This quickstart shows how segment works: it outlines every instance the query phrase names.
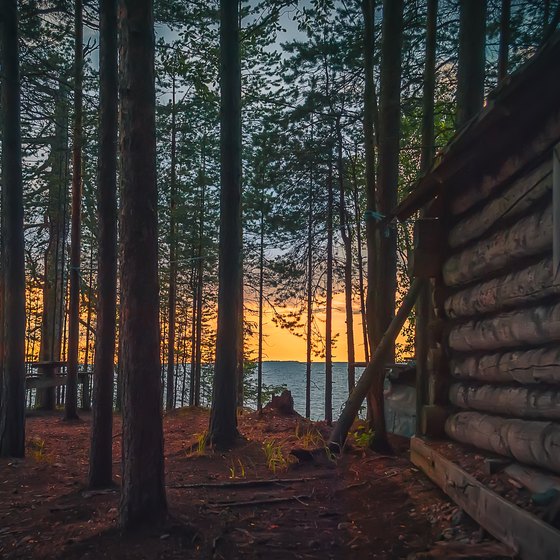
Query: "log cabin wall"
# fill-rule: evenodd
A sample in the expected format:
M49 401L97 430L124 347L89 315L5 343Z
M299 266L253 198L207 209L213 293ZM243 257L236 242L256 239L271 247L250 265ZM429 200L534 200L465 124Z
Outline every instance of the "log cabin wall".
M445 365L438 365L437 370L447 369L447 394L452 410L444 425L445 433L452 439L517 459L521 462L560 472L560 275L556 276L553 265L553 229L560 227L553 218L553 151L549 146L519 169L507 162L504 167L517 171L509 178L502 174L499 182L481 179L486 184L481 190L480 183L448 197L442 219L446 225L447 249L438 282L439 314L444 323L439 342Z

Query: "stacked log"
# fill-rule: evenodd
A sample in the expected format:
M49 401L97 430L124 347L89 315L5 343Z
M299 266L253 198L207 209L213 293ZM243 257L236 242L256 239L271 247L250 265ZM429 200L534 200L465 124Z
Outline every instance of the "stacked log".
M511 457L523 463L541 467L560 473L560 425L553 422L527 421L518 419L510 419L474 412L460 412L449 417L446 422L445 429L447 435L456 440L492 452Z
M448 244L452 252L442 267L443 281L446 287L442 298L445 315L443 353L447 358L452 379L448 391L449 403L457 410L445 420L445 433L453 439L489 451L513 458L522 463L560 472L560 279L553 267L552 249L553 227L552 195L553 178L551 158L547 157L527 173L517 178L495 195L488 196L492 191L490 182L479 192L459 195L464 212L469 199L470 208L449 231Z
M516 382L523 385L540 383L555 384L560 384L560 350L559 346L523 350L503 351L480 355L454 356L450 362L451 374L457 379L494 383L507 383Z
M560 388L556 388L533 386L524 386L474 385L466 383L455 383L450 386L449 394L450 402L460 408L509 416L531 419L539 419L560 420Z

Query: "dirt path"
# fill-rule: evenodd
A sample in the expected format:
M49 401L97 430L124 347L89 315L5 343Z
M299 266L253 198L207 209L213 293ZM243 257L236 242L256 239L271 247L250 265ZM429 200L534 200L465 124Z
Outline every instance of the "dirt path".
M24 462L0 460L0 557L46 559L168 559L177 558L234 559L320 559L370 558L383 559L439 557L419 553L431 549L434 541L472 546L484 537L432 484L407 461L407 441L395 439L396 457L383 457L357 447L337 460L322 452L298 461L288 453L294 448L317 447L327 429L320 424L304 424L301 419L249 414L240 418L240 428L246 440L233 451L222 454L198 446L196 437L207 429L207 411L183 409L165 417L166 477L171 518L166 526L123 537L117 529L118 489L100 493L90 493L84 488L89 445L89 416L84 413L82 423L64 424L57 415L28 419L28 457ZM116 417L114 442L115 480L119 481L120 419Z

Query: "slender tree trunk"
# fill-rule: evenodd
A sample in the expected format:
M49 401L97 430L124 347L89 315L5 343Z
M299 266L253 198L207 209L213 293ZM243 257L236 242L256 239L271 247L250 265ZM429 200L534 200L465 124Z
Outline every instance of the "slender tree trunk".
M72 192L71 234L70 255L70 284L69 307L67 385L64 420L77 420L78 369L80 296L81 210L82 182L82 119L83 49L83 9L82 0L75 0L75 12L74 16L75 34L74 59L74 102Z
M481 110L484 100L485 58L486 19L486 0L460 0L460 19L458 67L457 106L457 128L461 127Z
M327 214L327 268L326 293L325 358L325 420L329 426L332 424L332 308L333 286L333 227L334 197L332 159L329 160L328 191Z
M309 170L310 174L308 193L308 217L307 240L307 320L306 347L306 382L305 415L309 420L311 413L311 380L312 358L313 326L313 224L314 202L314 175L313 162L311 162ZM311 119L311 149L313 148L314 136L314 123L312 114Z
M233 444L238 437L237 422L237 372L239 353L239 319L241 311L241 166L241 82L239 28L239 0L220 0L221 104L221 180L218 315L217 337L212 406L209 433L209 440L219 447L227 447Z
M93 272L93 240L90 248L89 271L87 290L87 301L86 332L84 366L83 391L82 396L82 410L87 411L91 410L90 376L89 375L89 358L90 340L92 316L92 294Z
M176 303L177 265L177 253L176 249L177 237L175 212L176 214L176 118L175 95L175 74L173 74L172 83L172 97L171 152L170 219L170 269L168 303L169 316L168 321L169 325L168 329L167 376L166 406L167 410L171 410L174 406L174 391L173 391L175 371L175 337Z
M196 336L197 332L198 302L198 275L197 270L199 269L193 267L192 274L192 282L193 298L191 324L191 353L190 376L189 406L195 406L196 397L195 399L196 392L196 367L197 345L197 338Z
M123 466L120 514L121 525L126 529L131 529L141 524L161 521L167 510L164 480L164 470L159 331L158 243L155 114L154 29L152 0L121 0L119 13L120 17L121 167L121 280L123 316L122 332L123 370Z
M262 381L263 359L263 311L264 289L264 198L263 193L264 185L261 185L260 216L259 272L259 292L258 315L258 353L257 386L257 409L260 413L262 409Z
M352 243L350 227L348 223L347 216L344 177L343 142L340 115L336 118L337 150L337 165L339 188L339 222L340 232L344 248L345 307L346 317L347 352L348 392L351 393L355 385L355 360L353 312L353 282Z
M375 92L374 71L375 27L375 0L362 0L362 10L364 18L364 72L365 76L364 95L364 116L363 120L364 142L366 199L367 203L366 214L367 269L366 320L369 341L368 348L372 347L376 338L376 296L377 292L376 277L378 253L378 247L375 216L377 211L377 193L375 165L375 148L378 138L377 104ZM368 419L373 418L373 396L370 392L368 396Z
M353 164L353 193L354 211L356 235L358 274L358 282L360 301L360 312L362 323L362 332L365 362L369 362L369 344L367 328L366 305L365 294L364 271L362 241L362 218L360 206L358 187L358 181L356 173L356 162L358 157L357 152L357 143L355 149L355 156Z
M437 39L437 22L438 0L428 0L425 55L423 98L421 171L426 173L431 165L435 152L434 119L435 87L435 74ZM433 307L431 301L431 284L426 281L419 292L416 307L415 343L416 371L416 432L420 434L421 428L420 423L423 405L426 404L428 388L427 383L427 358L429 345L428 326L433 314Z
M0 406L0 457L23 457L25 452L25 281L23 215L23 193L20 107L21 101L19 59L17 5L16 0L1 0L0 5L0 51L2 87L0 109L3 128L2 133L2 261L4 310L3 343L2 384Z
M106 487L112 485L112 442L114 367L116 330L117 258L117 185L116 180L117 162L118 105L117 20L117 0L100 0L100 108L97 206L99 235L98 242L98 293L94 367L93 375L94 379L90 462L88 480L90 488Z
M511 24L510 20L511 10L511 0L502 0L500 22L500 38L498 58L498 82L499 84L506 78L508 73L509 53L509 48L511 33Z
M383 0L383 14L380 107L379 132L379 179L378 190L379 212L386 216L396 207L399 171L400 116L401 66L403 31L403 0ZM374 350L380 342L395 313L397 282L396 272L397 258L397 245L396 230L392 227L376 228L378 255L376 271L376 298L372 345ZM386 367L382 365L377 373L376 379L372 387L371 401L375 434L372 444L374 449L383 450L389 448L386 430L384 412L383 387ZM388 362L394 362L394 344L386 356Z
M49 158L51 170L48 176L48 195L47 218L49 226L48 244L45 253L45 276L43 290L41 333L39 353L39 361L60 361L66 293L65 257L67 229L66 221L68 188L67 182L68 160L68 113L67 86L62 79L55 100L54 131ZM53 411L56 403L55 387L37 390L37 400L40 408Z

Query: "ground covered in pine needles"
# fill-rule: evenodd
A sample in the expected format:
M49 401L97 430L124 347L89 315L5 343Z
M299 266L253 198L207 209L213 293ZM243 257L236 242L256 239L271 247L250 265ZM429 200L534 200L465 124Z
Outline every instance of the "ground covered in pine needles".
M240 415L240 430L245 439L230 453L215 452L201 444L208 422L208 410L183 408L165 416L166 479L170 518L164 526L125 536L117 529L118 518L121 420L116 416L114 429L115 489L102 492L90 492L85 488L89 443L90 415L84 412L79 423L64 423L58 414L28 418L27 429L27 457L24 461L0 460L0 558L67 559L172 559L176 558L233 559L340 559L505 558L509 557L498 544L490 540L408 461L408 440L393 438L396 456L381 456L361 447L362 439L359 434L341 458L332 457L323 447L328 430L322 423L308 423L298 416L285 417L268 410L261 416L251 412Z

